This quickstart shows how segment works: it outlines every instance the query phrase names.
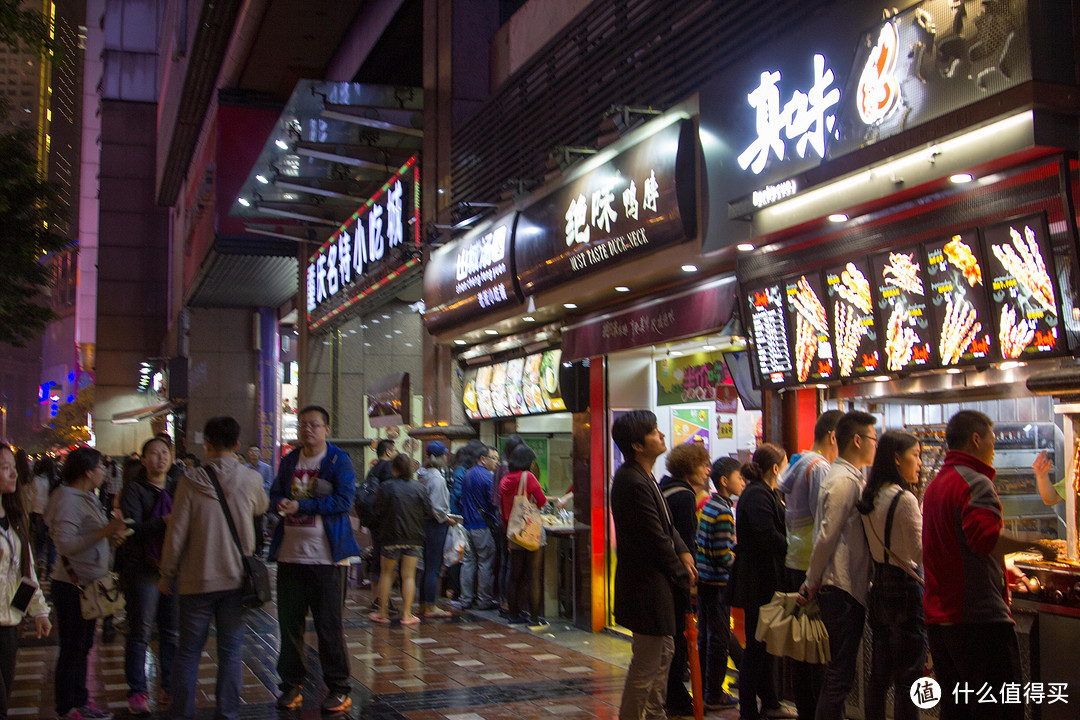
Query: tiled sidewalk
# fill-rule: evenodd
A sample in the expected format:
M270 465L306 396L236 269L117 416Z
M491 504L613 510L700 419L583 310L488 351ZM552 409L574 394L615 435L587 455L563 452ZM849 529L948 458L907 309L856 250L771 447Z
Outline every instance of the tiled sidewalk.
M629 642L608 636L585 633L556 622L549 628L533 631L499 622L496 613L479 613L425 621L418 627L372 625L365 616L370 593L351 587L346 604L346 633L354 680L353 709L334 717L424 720L584 720L616 718L629 654ZM311 683L303 689L305 707L299 712L278 711L273 703L277 691L275 666L278 644L276 608L270 605L248 615L249 633L245 642L243 718L330 718L318 708L326 690ZM54 718L52 676L57 651L55 634L44 642L28 639L20 651L10 717ZM126 685L123 672L123 634L113 643L97 643L90 655L89 685L92 700L126 718ZM211 718L216 668L212 635L199 670L198 718ZM307 632L309 677L319 678L315 634ZM152 698L157 696L157 659L149 658ZM733 710L708 715L718 720L737 716ZM151 718L165 717L160 707Z

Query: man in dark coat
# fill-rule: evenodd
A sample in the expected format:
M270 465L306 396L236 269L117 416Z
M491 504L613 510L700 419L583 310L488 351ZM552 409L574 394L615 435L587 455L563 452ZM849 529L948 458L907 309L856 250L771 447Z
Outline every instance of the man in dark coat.
M664 435L658 430L655 414L640 409L623 415L612 426L612 438L626 459L614 475L611 490L611 505L617 544L617 565L614 588L616 621L633 632L633 654L625 683L619 714L620 720L665 720L666 680L674 649L675 615L675 593L687 591L696 581L697 572L692 554L676 531L652 472L656 458L667 450Z

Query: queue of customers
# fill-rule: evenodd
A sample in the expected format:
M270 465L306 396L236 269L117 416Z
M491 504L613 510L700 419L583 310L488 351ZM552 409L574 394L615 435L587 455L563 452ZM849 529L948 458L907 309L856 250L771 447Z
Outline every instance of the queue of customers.
M612 426L612 438L626 460L613 476L610 499L617 546L614 605L616 621L633 632L633 653L619 713L621 720L655 720L694 713L685 682L687 652L681 640L683 619L696 593L704 706L708 709L738 705L741 720L795 716L803 720L842 720L855 677L856 661L868 619L872 646L864 703L866 720L885 720L887 691L894 690L893 719L908 720L921 716L909 692L924 674L929 648L941 691L940 717L944 720L1023 717L1023 705L959 704L952 688L1020 684L1019 648L1008 604L1004 554L1034 548L1050 560L1056 556L1052 545L1015 539L1004 531L1000 502L993 485L994 435L992 419L980 412L960 411L947 423L945 460L918 502L922 449L916 435L895 429L878 435L875 416L860 411L823 413L815 425L813 446L790 461L778 445L762 443L745 466L725 457L711 464L704 448L689 443L667 452L668 476L656 483L655 460L668 450L653 413L644 410L625 413ZM778 661L755 636L761 611L777 592L798 592L797 605L817 604L829 637L830 661L823 666L785 660L796 705L781 702ZM746 646L741 654L729 631L730 607L743 609ZM729 652L737 670L738 699L724 688ZM1042 456L1032 468L1045 474L1048 464Z

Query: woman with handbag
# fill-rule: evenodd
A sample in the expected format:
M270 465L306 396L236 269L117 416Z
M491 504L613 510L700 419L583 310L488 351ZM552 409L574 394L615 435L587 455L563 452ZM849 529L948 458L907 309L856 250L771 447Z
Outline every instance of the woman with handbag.
M117 549L117 568L125 596L129 630L126 637L124 670L128 687L128 710L131 715L146 715L150 713L148 689L145 667L147 651L155 621L158 629L160 694L162 707L167 706L172 665L178 645L177 604L175 595L163 595L158 591L159 569L167 519L172 509L175 487L168 475L172 462L170 446L162 439L155 437L145 442L141 450L143 470L120 492L119 507L124 517L131 521L133 535Z
M789 464L785 452L775 444L765 442L755 450L751 461L740 469L746 484L736 508L736 538L735 559L731 575L732 606L743 609L746 646L740 667L739 690L740 719L749 720L764 717L790 717L780 702L774 679L774 658L767 653L765 643L755 638L761 607L771 601L774 592L782 588L783 570L787 547L784 504L777 488L777 478Z
M540 548L530 549L518 543L511 537L508 543L510 563L510 579L507 595L510 625L528 622L531 626L547 625L546 621L539 615L541 591L540 583L541 565L543 556ZM523 504L531 502L537 509L543 507L547 500L538 480L531 470L536 460L535 452L526 444L521 443L509 455L509 472L500 480L499 495L505 533L509 534L510 528L514 522L515 500L516 496L524 496ZM522 597L527 591L529 606L528 618L522 611Z
M894 686L894 720L915 720L921 715L908 696L908 690L917 679L923 676L927 650L927 633L923 615L923 590L920 572L922 561L922 515L914 490L918 485L922 467L920 443L915 435L901 431L887 431L880 437L868 482L856 507L860 513L874 565L872 586L868 598L868 617L872 632L873 644L870 675L867 684L865 709L868 720L883 720L886 716L886 697L889 686Z
M113 714L98 708L90 702L86 683L88 654L93 644L97 613L83 604L93 600L96 581L109 578L112 562L110 545L118 545L127 533L127 526L121 518L109 518L95 493L105 478L101 452L83 446L68 454L61 472L61 486L50 495L45 510L45 520L60 558L52 572L52 592L60 643L54 681L56 713L61 720L111 719Z
M399 563L402 594L402 625L415 625L420 623L420 618L411 612L415 593L417 563L422 554L426 536L426 522L434 517L427 489L423 484L413 481L413 461L408 455L400 454L391 460L392 479L381 484L375 499L375 515L378 519L380 536L383 541L380 560L381 564L378 588L379 609L370 613L369 617L373 622L387 624L390 592Z
M31 543L26 514L17 496L17 473L15 456L10 446L0 443L0 547L0 568L4 569L0 577L0 719L6 719L15 675L15 662L19 639L19 628L25 614L34 617L38 639L47 636L51 630L49 615L50 610L38 585L34 562L30 549Z

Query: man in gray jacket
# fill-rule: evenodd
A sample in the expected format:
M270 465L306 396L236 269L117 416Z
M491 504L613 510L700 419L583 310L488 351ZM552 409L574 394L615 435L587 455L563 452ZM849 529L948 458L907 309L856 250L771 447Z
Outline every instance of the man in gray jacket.
M855 666L864 623L871 562L860 514L855 507L864 487L863 468L873 462L877 441L874 416L864 412L854 411L845 414L837 424L835 433L839 454L820 488L814 522L814 543L806 579L800 590L800 604L816 596L829 636L831 659L824 673L824 681L816 709L815 720L842 720L845 716L845 702L854 680Z

